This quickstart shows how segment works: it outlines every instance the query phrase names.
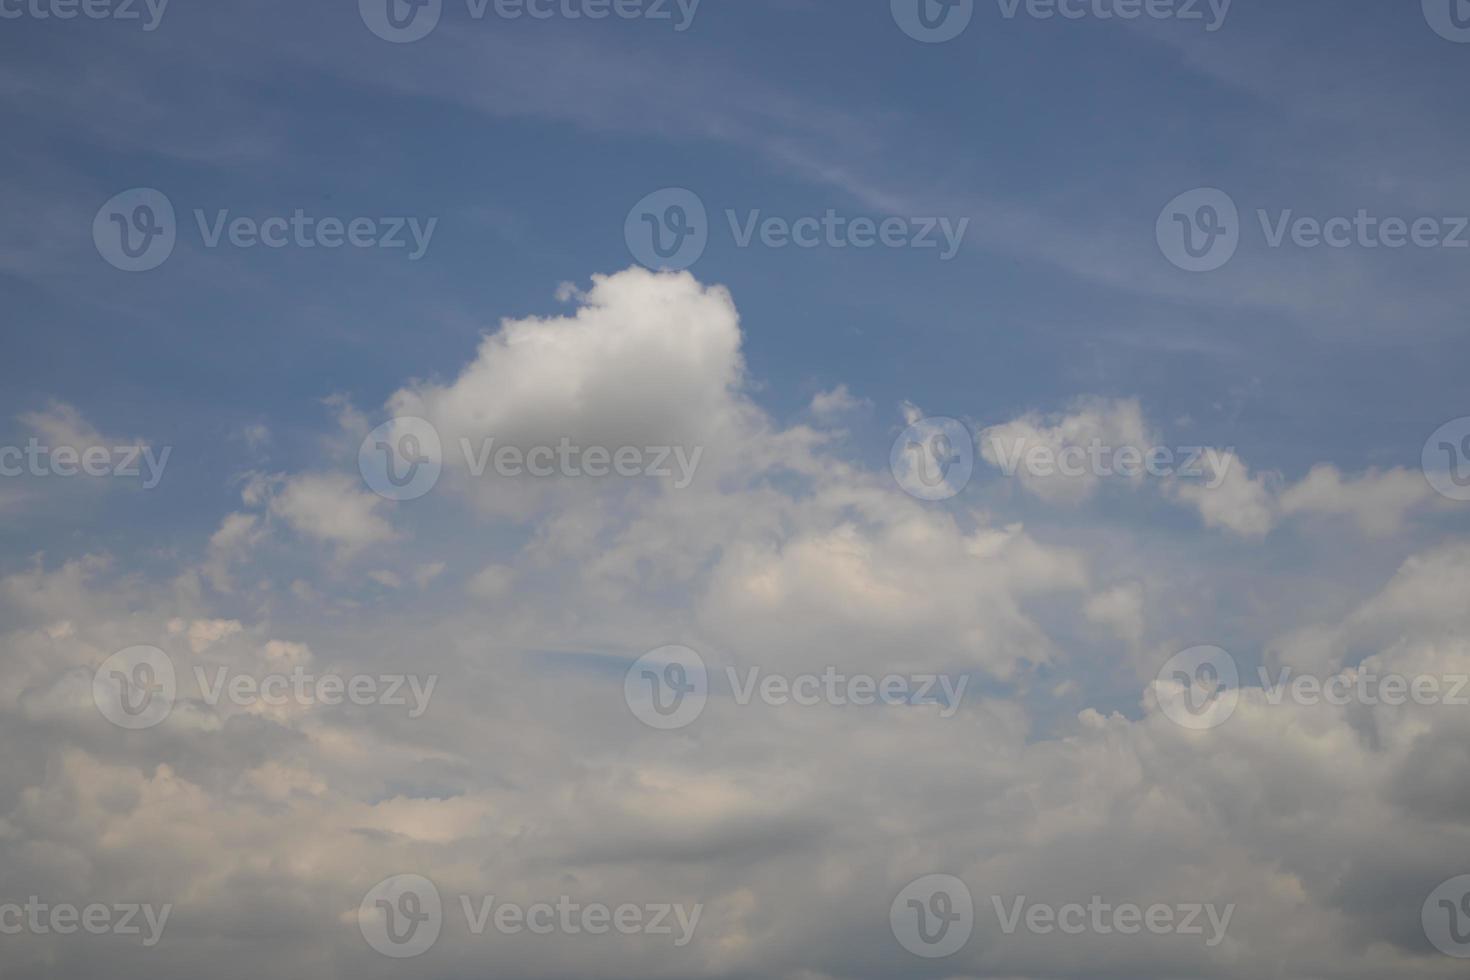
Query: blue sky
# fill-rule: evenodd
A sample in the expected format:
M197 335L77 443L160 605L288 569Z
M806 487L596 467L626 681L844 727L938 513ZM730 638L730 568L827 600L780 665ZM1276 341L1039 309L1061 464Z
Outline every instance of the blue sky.
M1464 344L1459 256L1321 250L1275 258L1256 232L1219 275L1189 276L1161 261L1151 230L1164 201L1197 185L1226 188L1241 205L1325 215L1368 209L1411 217L1466 211L1458 179L1467 151L1452 94L1463 80L1465 50L1431 32L1415 6L1354 3L1235 4L1216 33L1196 23L1006 20L999 7L982 3L966 33L946 44L919 44L900 33L884 4L705 3L682 34L670 22L474 21L454 3L433 35L408 46L380 42L348 8L241 15L180 3L150 33L120 21L14 21L6 25L8 196L17 215L6 271L11 377L0 413L9 418L53 397L180 447L190 459L229 459L238 427L262 421L279 434L284 463L301 457L289 434L321 421L316 399L338 391L375 406L404 378L450 373L498 316L549 312L554 285L631 262L620 232L628 206L661 186L696 188L723 228L725 208L776 214L930 214L972 219L960 256L945 264L928 252L738 249L721 233L696 271L735 290L748 326L746 353L770 411L788 417L817 390L840 382L882 407L912 398L931 411L990 419L1062 403L1078 391L1141 397L1158 418L1190 417L1200 433L1295 475L1311 456L1356 466L1410 463L1431 428L1454 416ZM185 211L438 216L440 222L427 257L412 264L395 255L193 249L149 275L127 276L99 261L88 235L91 205L133 186L159 187ZM171 522L232 490L181 455L171 497L154 503Z
M0 735L22 747L0 773L0 864L25 891L179 901L175 943L150 956L24 936L13 975L186 975L223 960L238 974L393 975L355 910L372 883L411 870L459 892L703 901L706 940L674 954L655 945L508 944L505 976L828 977L1451 977L1458 963L1419 909L1470 841L1464 709L1272 703L1256 668L1340 677L1381 670L1441 680L1470 673L1466 494L1423 465L1470 435L1470 275L1470 135L1462 96L1470 71L1467 0L1148 1L1181 17L1104 18L1129 0L1026 2L961 0L962 33L931 44L904 30L940 0L618 0L668 17L570 18L598 0L558 0L547 18L512 18L447 0L431 33L405 44L379 36L390 0L135 5L139 19L44 16L66 0L0 0L0 286L4 299L0 452L41 443L169 452L160 480L0 476ZM928 960L882 923L899 889L941 871L966 881L981 913L995 896L1238 903L1222 948L1094 936L1070 945L988 929L953 959ZM827 668L965 679L967 702L931 727L908 708L784 710L732 701L734 668L817 675ZM216 704L187 684L196 668L256 676L286 669L431 672L442 681L422 720L367 706ZM484 477L459 445L699 447L698 480ZM650 725L622 684L630 666L671 648L696 650L712 672L705 715L673 734ZM1199 452L1219 468L1190 476L1007 471L1007 445L1066 452L1092 442ZM155 729L118 734L92 680L139 643L179 670L178 700ZM1203 733L1176 722L1168 663L1219 647L1241 671L1235 716ZM380 424L402 454L408 417L435 432L433 491L397 499L367 463ZM674 269L643 269L642 211L664 219L672 188L694 195L706 248ZM402 237L403 248L240 244L294 214ZM971 432L965 480L919 486L898 461L938 433ZM128 272L114 232L167 199L175 242L153 268ZM851 247L853 221L950 230L957 248ZM776 247L739 229L840 218L848 246ZM424 976L468 976L484 963L460 926L421 960ZM1228 225L1191 272L1174 229L1202 234L1211 215Z

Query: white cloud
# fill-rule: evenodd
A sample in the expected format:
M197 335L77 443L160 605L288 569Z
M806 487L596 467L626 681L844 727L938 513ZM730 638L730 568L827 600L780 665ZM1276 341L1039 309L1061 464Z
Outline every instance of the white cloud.
M1005 424L988 427L977 436L982 459L1019 480L1024 488L1048 503L1080 503L1095 492L1104 477L1101 467L1094 467L1089 460L1089 450L1095 444L1111 451L1130 446L1142 452L1157 444L1144 421L1141 405L1135 400L1093 400L1080 403L1072 413L1047 415L1031 412ZM1055 464L1038 466L1028 465L1028 455L1040 451L1056 462L1067 456L1064 469ZM1131 478L1136 485L1142 478L1141 472Z
M269 505L271 513L282 518L298 533L339 546L349 552L370 545L393 540L395 531L381 513L387 502L363 487L360 479L348 474L320 473L292 477L271 497Z
M1329 464L1314 466L1306 477L1283 493L1280 501L1283 514L1323 514L1345 517L1351 520L1364 532L1371 535L1397 534L1409 512L1434 500L1434 495L1423 474L1400 469L1384 471L1372 470L1354 478L1345 478L1337 468Z

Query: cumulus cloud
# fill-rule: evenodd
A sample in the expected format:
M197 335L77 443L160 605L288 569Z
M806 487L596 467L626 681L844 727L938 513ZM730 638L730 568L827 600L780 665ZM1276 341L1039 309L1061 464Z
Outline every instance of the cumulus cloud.
M1343 517L1352 521L1364 532L1371 535L1389 535L1400 530L1409 511L1433 501L1434 495L1422 473L1412 473L1401 468L1387 471L1371 470L1356 477L1345 477L1334 465L1322 464L1313 467L1308 476L1282 493L1280 502L1283 514L1321 514Z
M1025 484L1045 507L1021 521L1002 502L930 504L907 496L884 467L844 455L820 424L778 427L749 396L733 297L688 276L629 272L597 279L572 316L507 321L450 382L405 384L391 404L429 419L449 437L655 444L685 440L710 447L710 475L681 490L657 480L638 493L593 480L556 487L480 485L447 458L449 488L414 502L412 524L344 466L251 480L243 506L201 533L195 559L158 576L105 557L36 564L0 579L0 864L18 894L175 904L166 940L150 951L32 934L6 938L6 968L18 976L190 977L207 960L229 975L402 976L403 963L374 953L357 928L358 903L382 878L411 871L436 883L449 918L439 942L412 967L419 975L537 977L1274 976L1447 978L1457 974L1425 941L1418 907L1469 845L1465 710L1442 705L1306 705L1270 699L1253 668L1448 676L1470 672L1467 544L1378 537L1352 569L1327 561L1285 571L1223 552L1216 528L1258 538L1284 514L1335 513L1376 531L1375 506L1420 505L1395 476L1311 477L1283 495L1233 454L1216 490L1170 488L1135 499L1178 525L1182 501L1202 516L1155 539L1136 524L1081 527L1075 511L1100 483ZM492 894L502 901L700 904L693 942L679 948L651 936L473 935L459 910ZM1049 937L1002 930L992 902L1087 903L1095 894L1114 904L1207 903L1235 909L1220 944L1150 934ZM724 678L754 668L767 673L945 674L971 681L961 706L741 704ZM1231 633L1242 676L1235 714L1210 732L1176 725L1148 682L1173 652ZM906 952L889 929L890 902L910 880L939 871L964 879L976 897L975 937L937 967ZM624 701L624 672L641 653L675 642L697 650L714 676L702 715L678 732L645 726ZM209 701L215 678L296 675L439 680L421 716L393 704ZM112 653L143 643L164 650L179 677L175 710L150 730L121 732L96 709L91 677ZM1115 402L1000 429L1057 448L1150 436L1137 402ZM262 583L242 593L189 587L192 573Z
M394 539L395 532L383 513L388 502L363 487L360 481L345 473L317 473L292 477L270 498L270 513L282 518L300 534L341 547L348 552Z

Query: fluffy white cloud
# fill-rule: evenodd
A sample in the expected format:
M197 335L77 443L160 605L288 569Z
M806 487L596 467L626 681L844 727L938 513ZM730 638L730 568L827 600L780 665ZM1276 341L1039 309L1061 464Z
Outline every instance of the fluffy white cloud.
M1308 476L1282 493L1280 502L1283 514L1322 514L1346 517L1369 535L1385 535L1399 532L1409 511L1434 501L1434 495L1423 474L1400 469L1385 471L1372 470L1355 478L1345 478L1337 468L1329 464L1313 466Z
M383 513L388 502L364 488L359 480L346 473L317 473L290 478L270 500L270 512L280 517L301 534L342 547L348 551L391 540L396 535Z
M156 579L104 558L44 563L0 579L0 863L15 894L69 900L173 902L167 939L153 950L32 935L6 937L6 967L17 975L191 976L206 960L231 975L401 976L403 964L374 954L357 931L357 903L383 877L413 871L437 883L449 918L438 944L413 967L427 978L495 972L506 977L1269 976L1450 978L1456 965L1427 946L1418 907L1470 845L1464 708L1271 703L1253 669L1470 674L1470 545L1377 539L1348 569L1330 561L1284 570L1226 554L1211 526L1257 536L1282 512L1358 512L1295 502L1362 493L1276 495L1237 458L1213 498L1170 490L1136 498L1179 523L1173 494L1201 512L1206 528L1085 527L1077 519L1078 484L1036 495L1067 505L1055 519L913 500L885 472L844 457L823 429L775 426L745 393L738 322L730 296L687 277L632 272L599 279L571 317L509 322L451 384L405 387L393 405L415 405L447 432L525 441L704 442L712 477L680 490L661 480L634 494L593 480L497 507L494 486L451 472L452 491L414 501L412 524L346 469L252 481L244 506L198 546L199 564ZM715 671L952 673L973 682L952 718L933 706L743 705L719 682L699 720L675 733L645 727L623 701L623 672L635 656L670 642L694 646ZM665 902L704 906L693 942L681 948L653 937L472 936L459 903L495 894L500 901ZM1224 942L1141 935L1039 936L1001 931L991 901L1086 902L1095 894L1113 902L1235 905ZM385 704L210 704L203 687L221 672L252 678L291 673L439 678L423 715ZM1214 731L1190 732L1166 718L1147 683L1172 652L1229 633L1245 680L1235 715ZM962 877L977 898L976 934L962 952L932 969L906 952L888 931L889 902L909 880L938 871ZM178 670L179 703L155 729L121 733L92 704L91 675L113 652L142 643L161 647ZM1140 412L1122 402L1077 423L1036 418L1025 431L1056 445L1148 434ZM257 587L213 594L193 580L226 572Z

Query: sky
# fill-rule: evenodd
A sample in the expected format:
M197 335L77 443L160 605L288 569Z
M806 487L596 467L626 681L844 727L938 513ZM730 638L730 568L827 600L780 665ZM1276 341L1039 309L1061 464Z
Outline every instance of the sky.
M1470 1L1442 0L375 0L229 5L192 0L0 0L0 353L0 978L221 976L790 978L1450 978L1470 959L1470 336L1470 199L1467 195Z

